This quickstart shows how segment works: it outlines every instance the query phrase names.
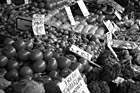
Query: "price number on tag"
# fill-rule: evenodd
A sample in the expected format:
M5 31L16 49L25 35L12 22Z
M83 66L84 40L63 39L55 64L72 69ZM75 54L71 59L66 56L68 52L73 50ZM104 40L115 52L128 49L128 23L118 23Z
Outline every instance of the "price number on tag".
M35 35L41 35L45 34L44 20L45 15L35 14L33 16L32 25L33 31Z
M75 52L73 53L77 54L82 57L90 61L92 57L92 55L87 52L84 51L78 47L74 45L73 44L70 48L70 51Z

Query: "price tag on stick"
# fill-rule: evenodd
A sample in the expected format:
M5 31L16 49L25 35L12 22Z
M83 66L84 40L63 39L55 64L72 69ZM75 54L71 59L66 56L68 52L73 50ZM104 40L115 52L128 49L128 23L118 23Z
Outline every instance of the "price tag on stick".
M74 45L73 44L70 48L70 52L71 51L76 54L86 59L92 64L100 68L102 67L97 64L91 61L92 55L87 52L86 52L78 47Z
M65 6L65 9L69 19L71 23L71 25L75 25L76 23L72 13L70 7L69 6Z
M113 33L112 32L114 29L114 27L111 21L109 19L108 21L104 22L106 21L103 21L104 25L106 26L109 31L109 32Z
M119 20L122 20L121 14L117 11L114 12L114 13Z
M113 33L108 32L106 33L107 37L107 45L110 50L114 56L117 60L118 62L119 60L116 53L115 52L111 46L113 45L112 35L111 34Z
M82 12L85 17L89 16L90 14L84 2L82 1L84 0L78 0L77 2Z
M32 25L33 31L35 35L42 35L47 34L45 32L44 21L45 15L38 14L34 14L33 17L32 21Z
M91 60L92 56L92 55L87 52L86 52L78 47L74 45L73 44L70 48L70 51L75 52L73 53L77 54L82 57L88 60Z
M7 4L11 4L13 2L10 0L6 0Z

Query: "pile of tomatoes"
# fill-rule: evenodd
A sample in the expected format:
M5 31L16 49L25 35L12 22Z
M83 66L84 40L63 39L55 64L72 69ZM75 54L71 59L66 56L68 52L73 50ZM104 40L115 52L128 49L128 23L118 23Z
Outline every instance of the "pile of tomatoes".
M34 77L34 75L38 73L42 73L49 76L50 77L54 80L59 80L59 81L66 77L73 71L77 68L79 69L85 79L85 83L86 82L86 78L85 74L89 72L93 67L87 62L89 61L85 59L77 56L71 53L71 54L64 55L62 52L55 52L49 49L47 49L43 51L39 49L35 49L34 46L34 44L30 41L25 41L21 39L14 40L10 38L7 38L4 43L5 47L1 49L0 54L0 72L3 77L10 81L18 81L19 79L29 77L27 76Z

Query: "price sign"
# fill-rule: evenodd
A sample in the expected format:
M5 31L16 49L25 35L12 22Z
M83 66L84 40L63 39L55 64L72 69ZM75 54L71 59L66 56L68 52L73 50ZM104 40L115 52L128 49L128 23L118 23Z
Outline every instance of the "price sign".
M7 4L11 4L13 2L10 0L6 0Z
M78 0L77 2L84 16L87 17L89 14L90 16L90 14L84 2L82 1L84 0Z
M114 28L113 33L116 31L120 31L120 27L119 29L118 25L116 25L113 21L112 23Z
M16 18L16 29L18 30L27 31L31 30L32 26L32 19L28 17L22 17L20 16Z
M108 42L111 46L113 44L112 37L112 33L111 32L107 32L106 34L107 38L107 44Z
M114 27L111 21L109 20L106 22L103 21L104 24L107 28L111 34L109 35L112 35L112 33L114 29ZM112 37L113 36L111 36L111 37Z
M107 45L110 50L114 56L117 60L118 62L119 60L116 53L115 52L112 47L113 43L112 37L112 33L110 32L108 32L106 33L107 37Z
M65 9L69 19L71 23L71 25L75 25L76 23L72 13L70 7L69 6L65 6Z
M67 78L63 80L65 81L62 81L60 84L59 82L59 87L62 93L90 93L81 75L78 69L76 69L76 70L72 72L69 76L65 77Z
M32 25L33 31L35 35L41 35L45 34L44 20L45 15L38 14L34 14L33 17L32 21Z
M25 4L29 4L29 0L24 0Z
M121 14L117 11L114 12L114 13L119 20L122 20Z
M77 54L82 57L90 61L91 61L92 55L87 52L86 52L78 47L74 45L73 44L70 48L70 51L75 52L73 53Z

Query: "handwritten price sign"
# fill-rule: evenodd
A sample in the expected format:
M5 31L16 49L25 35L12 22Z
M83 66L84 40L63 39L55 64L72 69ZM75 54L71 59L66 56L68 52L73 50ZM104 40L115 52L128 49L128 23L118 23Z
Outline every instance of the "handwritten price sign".
M74 71L68 76L64 79L64 82L63 80L60 84L59 82L59 87L62 92L63 93L90 93L81 75L78 69L77 69Z
M73 53L77 54L82 57L90 61L91 61L92 55L87 52L86 52L78 47L74 45L72 45L70 49L70 51L75 52Z
M45 31L44 23L44 19L45 15L38 14L34 14L33 17L32 21L32 25L33 31L35 35L42 35L46 34Z

